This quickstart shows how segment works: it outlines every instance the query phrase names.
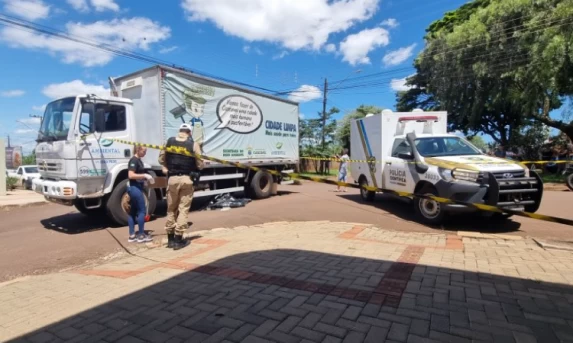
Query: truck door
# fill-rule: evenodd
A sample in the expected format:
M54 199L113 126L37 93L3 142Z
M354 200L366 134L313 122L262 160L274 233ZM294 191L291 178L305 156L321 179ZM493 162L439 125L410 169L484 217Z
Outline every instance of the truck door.
M411 174L412 169L408 167L414 160L410 157L413 156L412 150L408 142L402 138L397 138L393 145L391 155L386 159L383 171L383 176L386 188L397 191L406 192L412 192L414 188L413 176Z
M131 149L126 149L125 145L113 141L112 138L129 140L127 120L127 108L125 104L103 103L87 103L82 105L77 127L78 127L79 137L77 147L77 172L78 178L101 179L101 184L98 180L93 186L101 187L108 172L117 164L127 162L131 156Z

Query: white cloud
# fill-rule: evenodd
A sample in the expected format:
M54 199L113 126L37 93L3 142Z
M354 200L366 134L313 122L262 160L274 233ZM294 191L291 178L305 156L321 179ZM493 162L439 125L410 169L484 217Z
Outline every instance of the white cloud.
M170 36L170 27L161 26L147 18L139 17L129 19L115 19L108 21L99 21L89 24L75 23L71 22L66 25L67 32L71 35L101 44L106 44L115 48L131 50L148 50L151 44L165 40ZM105 65L113 59L114 55L102 50L98 50L93 47L41 34L21 30L11 27L6 27L0 31L0 40L7 42L13 48L25 48L59 54L63 62L68 64L77 63L87 67Z
M331 43L325 46L325 50L330 53L335 52L336 52L336 45Z
M91 3L95 10L99 12L102 12L106 10L109 10L117 12L121 9L120 8L114 0L91 0Z
M246 45L244 46L243 47L243 52L248 54L249 53L251 48L249 47L251 46Z
M278 54L274 55L272 59L275 60L281 59L288 55L289 53L287 51L283 51Z
M389 18L383 21L382 21L380 25L383 26L390 28L394 28L398 26L399 24L397 20L393 18Z
M396 50L390 52L385 55L382 60L385 66L393 66L401 64L413 55L413 51L417 44L415 43L409 46L400 48Z
M42 93L48 97L54 99L81 94L93 94L101 96L109 96L110 93L109 90L101 85L88 84L84 84L81 80L73 80L73 81L56 84L51 84L43 88Z
M4 0L4 10L9 13L16 15L28 20L32 21L40 19L44 19L48 17L50 10L50 6L45 4L42 0Z
M347 36L340 44L340 51L343 55L343 61L347 61L350 65L363 64L369 64L370 60L368 56L369 53L379 47L389 45L389 32L382 28L374 28L372 29L366 29L358 33Z
M299 113L299 118L300 120L304 120L305 119L305 115L303 113Z
M406 86L406 80L407 78L413 76L411 75L409 76L404 78L398 79L392 79L390 83L390 87L395 91L406 91L412 88L411 86Z
M68 3L76 10L82 12L87 12L89 11L89 7L87 1L88 0L67 0Z
M32 108L34 111L38 111L43 112L45 111L46 105L41 105L43 106L32 106Z
M41 122L41 118L32 117L30 118L26 118L19 121L21 122L30 125L39 125Z
M14 132L14 133L19 135L26 134L30 133L37 132L37 130L31 129L16 129Z
M172 46L170 47L166 47L159 50L159 53L164 54L166 54L175 50L179 48L176 46Z
M329 35L347 30L357 23L370 19L378 9L379 0L347 0L341 1L319 0L307 1L271 0L182 0L182 6L189 21L210 21L227 34L238 37L251 42L258 41L277 43L283 47L291 50L308 49L318 50L327 42Z
M21 90L7 90L9 91L4 91L0 92L0 96L5 97L19 97L24 95L25 93L25 91Z
M288 97L289 100L301 103L311 101L322 97L322 92L318 87L310 85L301 85L298 89L290 93Z
M120 8L118 4L113 0L89 0L93 8L98 12L102 12L108 10L116 12L119 12ZM66 0L75 10L82 12L89 12L90 8L88 4L88 0Z

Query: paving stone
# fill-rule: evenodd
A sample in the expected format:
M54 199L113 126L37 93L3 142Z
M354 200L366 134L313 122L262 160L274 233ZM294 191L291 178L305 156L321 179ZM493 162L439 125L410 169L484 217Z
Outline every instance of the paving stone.
M323 343L341 343L342 341L342 339L331 336L326 336L322 342Z
M526 333L518 332L513 332L513 336L515 339L516 343L536 343L538 342L535 336Z
M422 337L427 337L429 333L430 321L427 320L413 319L410 327L410 331L409 332L414 335Z
M320 323L317 323L313 329L315 331L341 338L345 337L347 333L347 330L343 328L319 322Z
M430 326L433 331L445 332L449 332L449 331L450 324L449 317L437 315L432 315L431 317Z
M234 342L240 342L253 332L257 327L257 326L252 324L246 323L227 336L227 339Z
M349 332L348 334L343 341L343 343L347 343L362 342L365 338L365 334L360 332L356 332L352 331L354 332Z
M364 343L371 343L384 342L388 334L389 330L390 329L374 326L372 326L365 338Z
M342 317L343 318L350 320L356 320L362 311L362 309L361 307L353 306L349 306L343 314Z
M336 326L344 328L348 330L359 332L367 333L369 331L370 327L369 325L352 321L351 321L344 319L339 319L336 324Z
M302 339L298 337L276 330L271 331L266 337L271 340L274 341L282 343L297 343L302 342Z
M401 342L405 342L407 340L408 332L409 327L406 325L397 323L393 323L389 331L388 336L389 339Z
M301 338L308 339L314 342L319 342L323 340L326 335L322 333L312 330L301 327L295 327L291 332L291 334Z

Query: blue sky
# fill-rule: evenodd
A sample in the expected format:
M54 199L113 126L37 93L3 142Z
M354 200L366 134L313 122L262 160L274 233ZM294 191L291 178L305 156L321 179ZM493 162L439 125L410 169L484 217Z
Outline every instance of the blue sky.
M16 17L90 41L109 44L203 72L279 91L299 89L304 91L293 94L300 103L300 113L306 118L315 117L322 107L320 90L316 89L327 77L332 88L351 86L359 81L351 79L379 72L392 72L366 81L375 80L379 83L369 88L352 88L333 90L329 95L328 106L337 106L343 113L365 103L393 109L395 102L395 91L403 86L403 78L413 73L412 60L423 47L424 30L433 21L465 2L460 0L434 0L426 2L418 0L348 0L342 1L320 0L177 0L165 1L103 0L0 0L0 14ZM57 97L81 92L108 93L107 77L123 75L148 67L148 63L111 55L95 48L8 26L0 26L0 61L3 66L0 88L0 136L10 135L13 144L23 144L26 152L34 147L35 130L38 126L37 119L30 118L29 114L42 115L42 106Z

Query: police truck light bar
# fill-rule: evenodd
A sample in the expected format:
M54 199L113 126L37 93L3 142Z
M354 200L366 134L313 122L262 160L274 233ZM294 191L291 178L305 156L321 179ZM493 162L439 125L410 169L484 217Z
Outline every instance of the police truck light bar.
M436 116L410 116L406 117L401 117L399 118L399 122L408 121L427 122L428 121L438 121L438 117Z

